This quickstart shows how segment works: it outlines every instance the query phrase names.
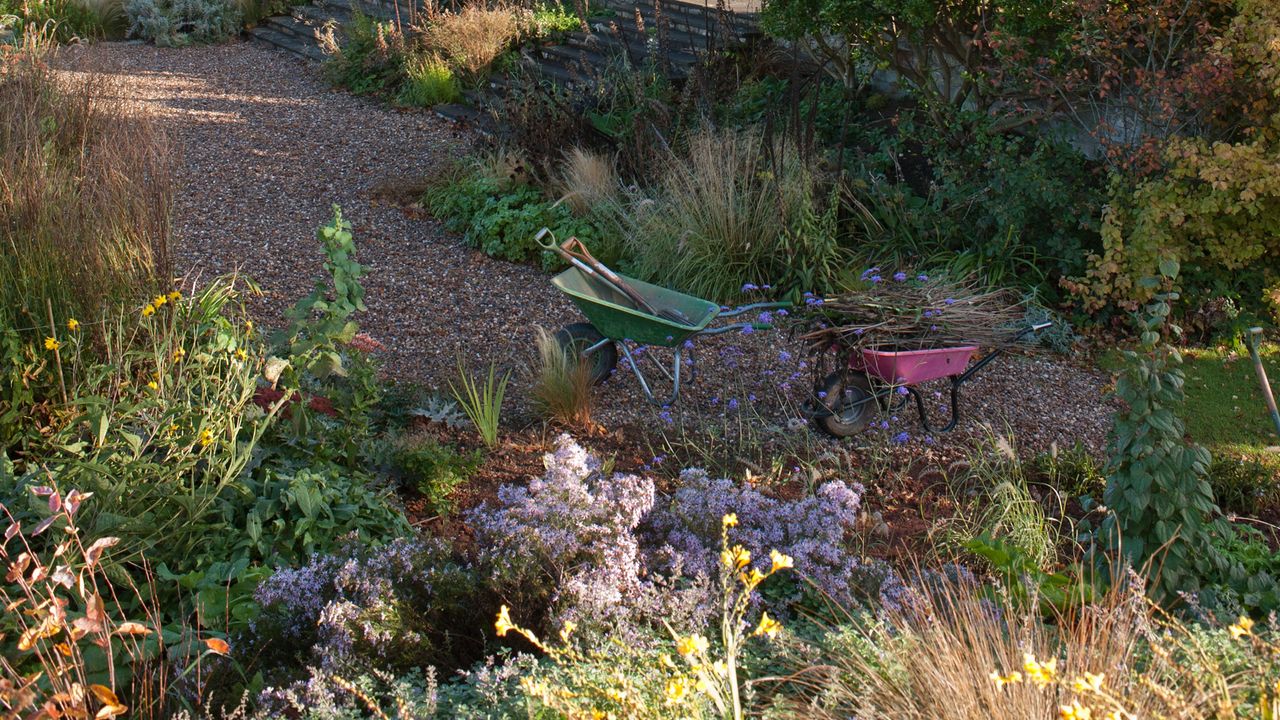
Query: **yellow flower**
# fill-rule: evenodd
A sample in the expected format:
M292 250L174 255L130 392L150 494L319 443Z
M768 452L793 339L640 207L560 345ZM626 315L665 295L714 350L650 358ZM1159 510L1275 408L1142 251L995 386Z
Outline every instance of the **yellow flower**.
M148 304L142 309L141 313L142 317L149 317L155 314L156 310L155 306Z
M735 513L730 513L723 516L722 523L724 527L734 527L738 525L738 519Z
M1105 679L1105 674L1093 674L1086 671L1082 677L1077 677L1074 682L1074 688L1078 693L1091 692L1096 693L1100 691Z
M762 582L767 576L759 571L758 569L752 568L749 573L744 573L740 574L740 578L743 584L749 588L753 588Z
M61 347L61 343L57 339L53 337L46 337L44 341L44 346L46 350L54 351L59 349Z
M1005 685L1021 683L1022 679L1022 673L1015 671L1006 676L1001 676L997 671L992 671L989 676L996 685L998 689L1002 689Z
M736 545L731 549L727 549L721 552L721 559L725 566L733 570L741 569L750 563L751 553L740 545Z
M704 637L698 634L694 634L687 637L679 639L676 644L677 652L683 657L688 658L695 654L705 653L709 647L709 641Z
M570 636L576 629L576 623L567 620L563 625L560 633L560 637L563 642L568 643Z
M503 637L510 631L519 629L511 620L508 606L502 605L495 623L495 629L498 636Z
M782 628L781 624L774 619L769 617L766 611L762 616L759 625L753 632L753 636L759 636L764 635L771 639L775 637Z
M771 574L777 572L782 569L789 569L794 567L794 561L792 557L781 553L776 550L771 550L770 554L771 562Z
M158 391L159 387L158 383L154 380L152 380L147 383L148 388L153 391Z
M179 348L174 351L173 356L173 361L177 362L184 358L186 354L184 349Z
M247 359L247 354L243 348L239 348L234 352L234 356L238 361L243 361Z
M1056 673L1056 658L1052 658L1042 663L1038 662L1034 655L1024 653L1024 664L1023 669L1028 679L1040 689L1054 681Z
M168 294L168 299L170 302L174 302L180 299L182 295L179 291L175 290Z
M246 333L252 332L254 328L254 323L250 320L246 320L244 324Z
M669 704L675 704L681 702L688 695L689 683L687 679L680 677L671 679L667 684L665 692L666 700Z
M212 444L214 439L211 430L205 429L200 433L199 442L202 447L206 447L211 444Z
M168 300L167 295L158 295L152 300L152 304L157 308L159 308L165 304Z
M68 330L72 332L76 332L80 327L80 323L76 318L71 318L67 320L66 326Z
M1061 720L1091 720L1092 716L1092 712L1090 708L1080 705L1078 701L1073 700L1071 706L1060 706L1060 716Z
M1240 637L1251 635L1254 622L1249 618L1245 616L1241 616L1235 624L1231 625L1228 629L1233 638L1239 639ZM46 341L46 348L48 345L48 341Z

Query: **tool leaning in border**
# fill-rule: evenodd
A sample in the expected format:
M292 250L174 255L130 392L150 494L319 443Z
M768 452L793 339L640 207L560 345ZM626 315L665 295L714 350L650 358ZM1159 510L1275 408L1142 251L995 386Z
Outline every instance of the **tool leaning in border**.
M544 228L534 238L542 248L565 259L571 267L552 278L552 283L572 300L588 321L565 325L554 335L559 343L591 363L593 381L599 383L609 377L616 366L620 349L636 378L647 401L658 406L669 405L678 399L682 384L681 369L686 351L691 361L694 357L689 339L748 329L772 329L772 323L742 322L710 328L710 323L719 318L735 317L751 311L793 307L791 302L762 302L729 309L716 303L687 295L615 273L594 258L580 241L572 237L558 245L550 229ZM672 348L674 357L671 369L655 364L672 385L671 395L662 401L656 397L629 343L642 347L647 345Z
M1247 343L1256 374L1261 387L1263 397L1271 418L1276 428L1277 433L1280 437L1280 414L1257 345L1258 339L1263 333L1263 329L1259 327L1253 327L1248 330L1246 338ZM1274 446L1268 446L1268 451L1276 452L1280 451L1280 447Z

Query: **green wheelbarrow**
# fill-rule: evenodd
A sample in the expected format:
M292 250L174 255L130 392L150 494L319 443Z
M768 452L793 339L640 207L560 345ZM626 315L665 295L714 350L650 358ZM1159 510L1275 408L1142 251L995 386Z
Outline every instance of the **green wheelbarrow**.
M556 252L570 261L571 267L552 278L552 284L571 299L588 321L567 324L554 335L562 347L577 354L590 363L593 382L599 383L611 376L617 366L619 350L636 378L647 401L658 406L670 405L678 399L682 384L681 369L687 354L693 366L692 339L735 331L771 329L773 324L765 322L745 322L709 327L714 320L739 316L749 312L792 307L790 302L762 302L729 309L715 303L614 273L590 256L574 237L561 245L543 244L544 248ZM654 365L672 385L671 395L663 401L656 397L639 363L640 348L645 346L672 348L674 357L670 370L655 361ZM538 235L539 242L549 231L545 230ZM639 347L632 351L630 342Z

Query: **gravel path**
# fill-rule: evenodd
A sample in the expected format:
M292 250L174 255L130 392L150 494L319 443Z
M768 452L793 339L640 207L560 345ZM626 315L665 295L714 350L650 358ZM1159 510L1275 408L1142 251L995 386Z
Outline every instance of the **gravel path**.
M523 368L531 357L531 325L557 327L577 315L538 269L493 260L464 246L432 220L387 200L410 191L468 149L472 138L428 112L404 112L330 88L316 66L254 44L236 43L181 49L106 43L73 50L94 66L121 75L136 98L160 118L181 153L175 258L179 272L207 277L240 269L258 281L269 295L257 310L268 324L294 299L308 292L321 263L314 232L337 202L354 226L360 261L370 266L363 328L386 345L384 363L388 373L442 388L455 376L459 351L476 367L493 360L508 368ZM793 344L780 332L717 337L698 343L699 380L677 407L665 412L645 405L629 372L606 384L597 418L607 427L640 426L667 431L697 428L722 436L744 431L799 435L796 407L809 377ZM1102 398L1106 377L1059 360L1040 357L1002 359L969 388L966 419L952 439L928 438L915 431L908 445L971 442L981 419L1013 429L1024 449L1082 442L1096 450L1101 444L1109 410ZM510 392L513 419L529 418L525 379L519 377ZM890 425L887 437L912 428L905 415Z

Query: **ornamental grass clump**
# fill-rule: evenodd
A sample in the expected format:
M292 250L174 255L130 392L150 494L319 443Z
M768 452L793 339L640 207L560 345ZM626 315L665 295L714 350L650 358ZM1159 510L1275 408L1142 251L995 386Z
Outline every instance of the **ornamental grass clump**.
M115 79L97 72L82 72L59 79L41 57L26 54L0 55L0 322L9 321L19 328L47 327L47 303L51 303L59 326L70 316L93 323L115 304L156 289L171 277L169 256L170 212L173 193L172 164L167 139L147 116L121 99L128 95Z
M538 326L535 330L538 359L534 371L534 385L532 392L534 404L547 417L571 427L590 430L595 425L592 418L595 402L593 388L592 365L573 350L564 346L550 332Z
M1022 301L1007 291L986 289L973 282L958 282L943 278L899 271L891 275L878 267L863 271L857 289L825 299L809 298L806 304L808 318L814 325L800 337L815 351L825 350L833 345L882 350L914 350L960 346L1007 347L1025 315Z

